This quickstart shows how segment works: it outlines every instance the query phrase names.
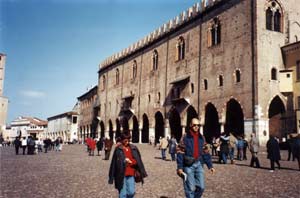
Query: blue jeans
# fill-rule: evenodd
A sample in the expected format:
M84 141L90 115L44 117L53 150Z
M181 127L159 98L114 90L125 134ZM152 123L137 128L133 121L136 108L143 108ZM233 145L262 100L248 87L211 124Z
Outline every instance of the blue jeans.
M234 160L234 148L229 148L229 153L231 161L232 160Z
M124 177L123 186L120 192L119 193L119 198L133 198L135 193L135 181L133 176L126 176Z
M161 153L163 161L165 158L166 160L166 149L161 149Z
M202 195L204 191L205 186L204 183L204 171L202 165L200 161L197 161L193 163L192 166L186 167L184 167L184 171L187 175L187 180L182 182L184 182L184 187L186 198L201 198Z

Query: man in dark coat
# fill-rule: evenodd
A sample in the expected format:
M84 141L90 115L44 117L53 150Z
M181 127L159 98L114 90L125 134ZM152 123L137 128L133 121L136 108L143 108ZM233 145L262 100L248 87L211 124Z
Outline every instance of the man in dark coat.
M109 172L109 178L108 183L112 185L114 180L115 184L115 188L119 191L119 197L125 197L129 198L134 197L135 191L135 180L134 175L137 170L140 174L142 183L144 182L143 180L147 175L141 157L140 153L137 147L129 143L130 138L130 134L121 133L121 143L115 148L112 159Z
M273 137L275 136L270 135L270 137L268 141L267 142L267 153L268 153L267 157L270 161L271 165L271 169L270 172L273 172L275 170L274 163L275 161L278 166L279 170L280 169L280 165L279 160L281 160L279 144L277 140Z
M21 142L18 136L17 138L16 136L16 140L15 138L14 143L16 154L17 156L19 153L19 149L21 146Z

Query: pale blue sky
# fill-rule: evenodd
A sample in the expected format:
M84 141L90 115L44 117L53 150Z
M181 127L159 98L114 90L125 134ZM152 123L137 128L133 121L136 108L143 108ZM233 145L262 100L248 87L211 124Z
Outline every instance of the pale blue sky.
M71 110L80 95L86 92L87 87L97 85L98 81L97 77L98 65L106 58L134 43L193 5L198 0L0 0L0 53L7 54L4 88L4 96L9 98L8 122L19 116L31 116L43 119Z

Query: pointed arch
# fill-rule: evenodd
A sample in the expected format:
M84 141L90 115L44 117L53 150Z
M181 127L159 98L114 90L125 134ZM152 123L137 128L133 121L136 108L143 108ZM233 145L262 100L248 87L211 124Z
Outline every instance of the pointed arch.
M102 120L100 123L100 134L101 138L104 137L105 137L105 126Z
M110 140L113 140L114 138L113 125L111 120L109 120L109 136Z
M182 128L180 115L176 108L174 108L170 111L169 116L169 124L171 132L171 136L175 135L174 136L178 142L179 142L182 136Z
M159 143L159 139L160 137L164 137L165 136L164 131L164 119L162 113L159 111L155 113L155 144Z
M185 132L188 132L190 129L190 124L192 119L194 118L198 118L198 114L194 107L191 105L187 108L187 116L186 123Z
M142 143L149 143L149 120L147 114L143 114L143 120L142 135Z
M116 119L116 138L120 137L121 133L121 127L119 119Z
M225 130L226 134L231 133L236 136L243 136L244 134L244 116L243 111L240 104L233 98L229 100L226 105L226 113Z
M136 116L134 115L132 118L133 123L132 134L132 142L134 143L138 143L139 141L139 126L138 121Z
M205 115L204 128L204 132L203 132L207 142L210 143L212 142L213 137L218 138L220 135L220 126L218 112L216 108L212 103L208 103L205 107Z

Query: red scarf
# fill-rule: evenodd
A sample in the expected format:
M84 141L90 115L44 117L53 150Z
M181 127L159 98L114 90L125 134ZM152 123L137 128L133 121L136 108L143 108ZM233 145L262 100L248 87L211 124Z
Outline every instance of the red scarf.
M199 143L199 134L197 131L196 133L192 131L190 131L190 133L193 137L194 143L194 148L193 157L196 159L198 159L199 155L199 145L198 147Z

